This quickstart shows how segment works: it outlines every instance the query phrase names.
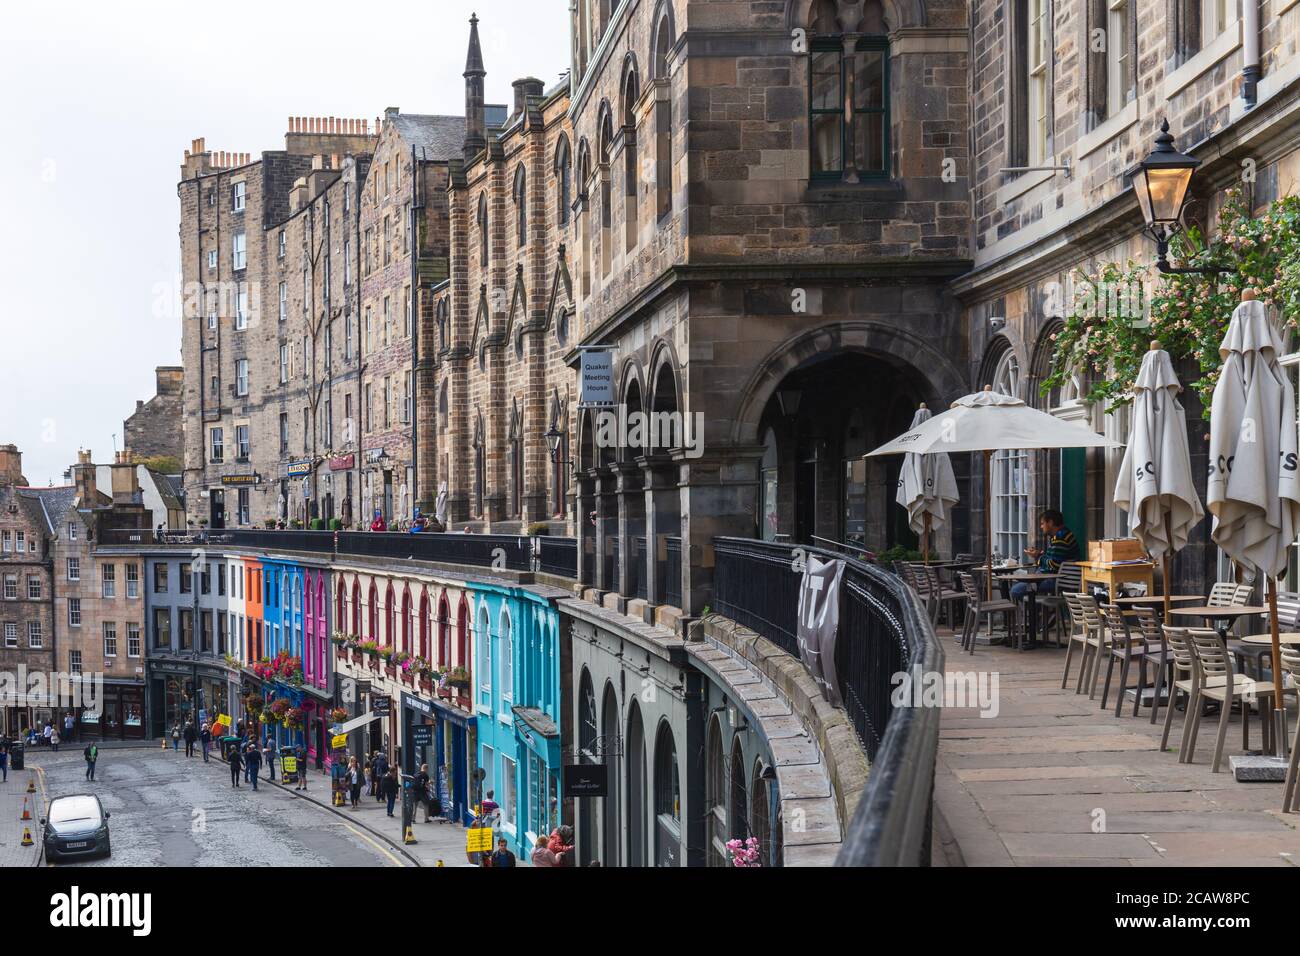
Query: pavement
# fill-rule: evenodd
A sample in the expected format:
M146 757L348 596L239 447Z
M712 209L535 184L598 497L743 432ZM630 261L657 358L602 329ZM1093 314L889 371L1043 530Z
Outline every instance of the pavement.
M980 706L944 706L936 771L934 863L941 865L1292 866L1300 863L1300 814L1281 813L1282 784L1237 782L1228 766L1227 755L1243 752L1240 718L1234 714L1227 732L1222 770L1216 774L1210 768L1218 717L1204 718L1193 763L1181 765L1176 757L1184 713L1174 712L1168 751L1159 751L1165 709L1154 726L1145 707L1133 718L1131 696L1119 718L1114 715L1116 677L1107 711L1100 710L1100 683L1095 701L1073 692L1078 658L1076 651L1068 689L1061 688L1065 651L1051 646L1021 653L999 646L978 646L973 656L965 653L945 636L946 672L998 678L997 716L980 716ZM1261 747L1257 714L1251 719L1251 747Z
M42 772L28 760L25 771L8 770L8 780L0 783L0 868L32 866L39 864L40 850L40 836L39 819L45 814L45 784ZM33 844L30 848L21 845L24 827L30 827ZM25 800L31 817L30 821L21 820ZM30 780L35 782L36 792L30 795L26 792Z
M395 805L393 818L386 815L386 801L381 802L363 791L358 807L354 810L349 805L334 807L331 802L331 781L327 773L315 770L308 770L308 790L295 790L293 786L267 780L264 767L259 777L259 788L269 785L297 799L312 803L365 830L381 840L415 866L434 867L441 865L451 867L470 865L466 853L467 829L458 824L435 821L425 824L422 809L417 809L412 827L416 843L407 844L401 824L401 799ZM229 775L228 767L214 756L210 765L217 766L227 782ZM520 865L528 865L526 861L519 861Z

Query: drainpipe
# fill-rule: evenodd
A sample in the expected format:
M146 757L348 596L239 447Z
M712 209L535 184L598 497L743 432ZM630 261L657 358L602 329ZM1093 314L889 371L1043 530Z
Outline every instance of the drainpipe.
M411 480L409 490L410 498L408 504L412 517L418 501L419 475L419 442L417 424L420 364L418 247L419 231L416 227L422 208L418 187L421 166L417 159L416 146L411 144L411 213L406 225L410 264L410 294L409 301L411 328L411 385L407 396L410 412L408 425L411 437Z
M1243 59L1242 82L1242 97L1248 110L1255 107L1257 100L1257 83L1260 76L1260 0L1242 0Z

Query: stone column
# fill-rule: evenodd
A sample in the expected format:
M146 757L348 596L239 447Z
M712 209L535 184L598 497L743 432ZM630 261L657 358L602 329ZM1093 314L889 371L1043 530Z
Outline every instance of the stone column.
M759 500L759 466L764 450L761 446L734 446L718 449L694 459L687 458L681 450L672 455L679 468L682 536L683 612L688 616L698 616L705 605L712 603L714 560L713 539L720 536L752 537L755 529L755 513Z
M645 533L645 506L642 481L642 469L632 461L621 461L615 467L617 495L619 547L619 568L617 588L621 595L629 599L635 598L633 564L637 559L635 539Z

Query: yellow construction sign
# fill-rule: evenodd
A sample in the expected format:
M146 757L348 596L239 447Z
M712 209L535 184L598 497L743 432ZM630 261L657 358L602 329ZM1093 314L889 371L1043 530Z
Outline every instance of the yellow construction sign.
M484 852L491 852L493 848L493 831L491 827L480 827L467 829L467 853Z

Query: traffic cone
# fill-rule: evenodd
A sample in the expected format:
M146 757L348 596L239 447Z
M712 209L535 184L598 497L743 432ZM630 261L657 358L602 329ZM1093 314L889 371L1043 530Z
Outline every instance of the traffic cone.
M34 845L31 833L30 827L25 826L21 843L22 846L27 847Z
M34 779L34 775L29 775L29 783L26 792L29 793L35 793L36 789Z
M28 799L25 795L22 812L20 819L26 821L31 820L32 819L28 803Z
M167 740L165 736L163 736L161 744L161 748L163 751L167 751Z
M404 844L408 845L417 843L412 826L408 824L405 829Z

